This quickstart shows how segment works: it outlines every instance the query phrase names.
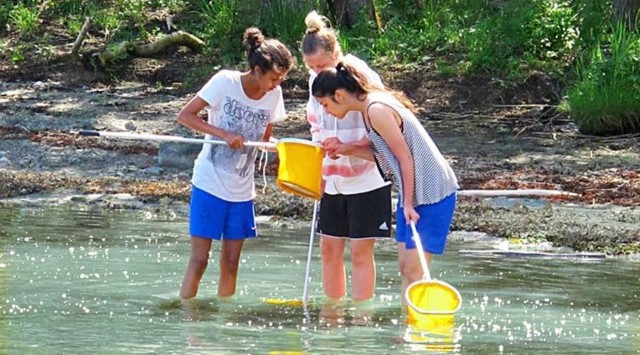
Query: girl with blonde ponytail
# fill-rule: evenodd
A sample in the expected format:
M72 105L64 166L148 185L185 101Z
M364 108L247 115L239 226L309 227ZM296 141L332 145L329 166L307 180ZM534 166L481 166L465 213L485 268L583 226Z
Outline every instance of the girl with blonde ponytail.
M343 256L347 242L349 240L352 264L351 277L351 299L357 301L370 300L374 295L376 275L374 248L376 238L390 238L391 214L390 184L383 179L374 162L354 156L330 153L323 160L324 195L321 200L317 232L321 235L322 282L325 295L331 300L342 299L346 294L346 274ZM344 55L339 44L337 34L330 26L327 19L313 10L305 18L307 28L302 38L301 49L304 61L309 70L309 86L310 94L306 112L313 141L321 143L327 152L334 152L340 149L347 151L350 146L368 146L369 142L361 114L357 112L348 113L341 121L327 113L311 93L311 88L318 73L325 69L335 67L338 62L346 62L356 67L370 82L382 87L382 80L364 61L350 54Z

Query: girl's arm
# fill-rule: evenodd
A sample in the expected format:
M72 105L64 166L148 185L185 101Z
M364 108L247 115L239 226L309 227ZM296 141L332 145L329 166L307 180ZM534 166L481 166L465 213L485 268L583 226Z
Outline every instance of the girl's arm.
M269 123L266 128L264 135L263 133L262 141L265 142L277 142L277 139L273 138L272 139L273 124ZM273 152L277 152L277 148L260 148L263 150Z
M412 221L417 222L419 216L413 207L413 200L415 184L414 175L414 161L408 146L401 131L400 126L401 119L393 109L383 104L372 104L368 110L369 120L372 126L385 141L399 162L403 187L403 207L405 214L406 222Z
M337 159L341 155L348 155L374 161L374 157L370 147L370 143L367 137L365 137L359 140L347 143L343 143L338 137L330 137L323 141L323 147L328 153L330 157Z
M244 137L241 135L229 132L217 127L211 125L205 121L198 115L208 104L207 102L198 96L194 96L181 110L178 115L177 121L181 124L197 131L221 138L227 143L229 147L236 149L243 147Z
M267 142L269 142L272 135L273 127L273 123L268 123L270 124L267 124L265 131L262 138L262 141Z

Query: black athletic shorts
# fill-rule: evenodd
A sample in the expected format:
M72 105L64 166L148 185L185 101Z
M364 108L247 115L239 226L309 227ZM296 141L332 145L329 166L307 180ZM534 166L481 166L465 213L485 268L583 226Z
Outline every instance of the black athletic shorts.
M322 235L347 238L383 238L390 237L391 225L391 185L387 185L378 189L360 194L344 195L340 194L336 195L324 194L321 200L317 232Z

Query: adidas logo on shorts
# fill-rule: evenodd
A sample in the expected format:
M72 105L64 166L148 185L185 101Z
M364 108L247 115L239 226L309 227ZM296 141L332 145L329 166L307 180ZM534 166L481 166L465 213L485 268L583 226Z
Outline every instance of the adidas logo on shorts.
M389 229L386 223L386 221L384 222L379 226L379 230L387 230Z

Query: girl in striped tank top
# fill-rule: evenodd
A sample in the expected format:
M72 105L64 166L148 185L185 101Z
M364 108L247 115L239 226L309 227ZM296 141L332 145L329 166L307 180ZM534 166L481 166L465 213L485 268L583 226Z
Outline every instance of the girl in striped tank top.
M454 213L458 186L455 174L425 129L414 114L414 107L402 94L371 83L353 67L341 62L334 68L327 69L318 74L312 85L312 93L327 112L340 119L352 111L361 112L368 134L370 145L340 147L326 154L355 156L375 161L385 178L392 180L399 193L396 227L396 236L399 252L399 266L403 281L403 295L407 285L422 278L422 271L409 225L410 221L415 223L421 238L426 258L429 263L433 254L443 254L447 237Z

